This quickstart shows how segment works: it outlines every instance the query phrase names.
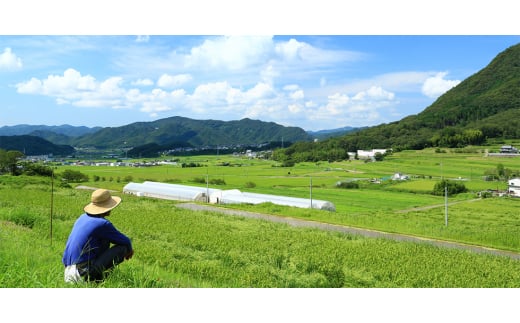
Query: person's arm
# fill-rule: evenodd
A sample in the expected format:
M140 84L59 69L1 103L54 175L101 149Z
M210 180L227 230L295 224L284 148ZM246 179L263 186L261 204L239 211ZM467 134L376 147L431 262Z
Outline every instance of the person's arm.
M125 235L115 228L111 222L107 221L103 226L101 231L100 234L105 239L109 241L113 244L121 245L125 245L129 246L132 251L132 244L130 238Z

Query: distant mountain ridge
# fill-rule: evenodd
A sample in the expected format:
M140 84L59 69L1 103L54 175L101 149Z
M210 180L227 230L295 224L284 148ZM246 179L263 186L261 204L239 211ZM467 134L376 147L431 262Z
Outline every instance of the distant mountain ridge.
M96 147L102 149L116 149L134 147L152 144L159 146L174 146L197 147L239 145L255 145L272 142L284 142L288 144L299 141L309 141L313 138L299 127L287 127L271 122L267 122L245 118L241 120L228 121L210 120L196 120L177 116L149 122L137 122L118 127L76 127L67 125L59 126L28 125L6 126L0 128L0 134L6 134L12 136L27 136L14 139L21 149L25 146L20 139L25 139L34 142L28 138L32 136L41 138L53 144L80 147Z
M308 134L314 138L319 139L325 139L327 138L340 136L367 128L368 127L353 127L347 126L340 128L323 130L315 131L307 131Z
M16 135L14 136L0 136L0 149L7 150L5 151L16 150L22 152L25 156L46 155L58 155L62 156L66 155L70 155L74 153L75 149L68 145L57 145L39 137L27 135Z
M94 146L100 148L119 148L124 146L131 147L152 143L160 145L176 144L184 142L195 147L225 145L248 145L276 141L284 141L291 142L312 140L310 136L302 129L297 127L287 127L271 122L267 122L245 118L240 120L229 121L209 120L197 120L175 116L150 122L138 122L118 127L107 127L96 132L71 139L71 144L78 147Z
M47 133L52 133L57 134L64 135L68 137L76 137L84 135L95 132L103 128L101 127L95 127L91 128L84 126L74 126L66 124L58 126L38 125L19 124L21 125L10 126L6 126L0 127L0 136L28 135L35 133L35 135L40 136L39 134Z

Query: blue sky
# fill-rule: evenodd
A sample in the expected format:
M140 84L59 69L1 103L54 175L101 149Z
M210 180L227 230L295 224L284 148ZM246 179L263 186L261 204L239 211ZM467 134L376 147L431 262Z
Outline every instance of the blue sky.
M206 27L208 37L185 28L174 32L159 28L143 29L148 36L130 35L134 28L128 21L122 27L128 34L118 29L85 30L70 28L71 36L53 35L54 29L24 29L0 36L0 126L22 124L118 126L140 121L151 121L172 116L182 116L195 119L239 120L246 117L315 131L350 126L369 126L395 121L422 111L449 89L486 66L498 53L520 42L520 37L515 35L436 35L422 34L398 35L386 34L384 26L365 34L350 34L337 29L318 29L322 34L289 34L284 27L235 34Z

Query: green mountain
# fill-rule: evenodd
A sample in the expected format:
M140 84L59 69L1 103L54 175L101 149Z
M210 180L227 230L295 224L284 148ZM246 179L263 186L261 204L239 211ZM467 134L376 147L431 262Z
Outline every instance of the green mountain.
M57 126L35 125L19 124L21 125L10 126L6 126L0 127L0 135L3 136L26 135L34 135L41 136L44 134L56 134L63 135L69 137L75 137L95 132L101 129L101 127L97 127L91 128L83 126L79 126L63 125Z
M445 147L460 147L472 144L480 144L491 138L501 138L505 139L520 138L520 43L507 49L496 56L487 66L441 96L431 105L417 115L412 115L393 123L379 125L334 139L339 146L352 151L359 149L386 148L405 149L419 149L438 146Z
M301 128L293 127L285 127L272 122L266 122L248 119L234 121L196 120L177 116L150 122L138 122L119 127L112 127L104 128L94 133L71 139L71 144L78 147L94 146L100 148L134 147L154 143L161 146L166 145L184 143L188 146L198 147L224 145L252 145L275 141L293 142L310 140L310 136Z
M483 144L490 138L507 139L520 138L520 43L507 49L496 56L487 66L441 96L432 104L417 115L410 115L399 121L367 128L338 137L330 138L316 143L300 142L282 150L276 151L272 157L287 164L301 161L338 160L346 158L346 152L354 152L361 149L391 148L395 150L410 149L421 149L429 147L460 147Z
M21 152L28 156L35 155L46 155L50 154L63 156L72 154L76 151L73 147L65 145L56 145L42 138L34 136L24 135L18 136L0 136L0 149L8 151L12 150L16 150Z

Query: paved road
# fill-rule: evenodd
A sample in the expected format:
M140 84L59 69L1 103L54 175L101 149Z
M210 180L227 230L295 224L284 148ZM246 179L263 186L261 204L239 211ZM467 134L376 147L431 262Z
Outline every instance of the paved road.
M197 211L204 211L217 212L232 215L251 218L260 219L276 222L284 223L296 227L303 227L316 228L325 230L336 231L368 237L375 238L382 238L420 243L426 243L442 247L467 250L478 253L486 253L500 256L504 256L516 259L520 259L520 253L501 250L485 247L454 242L425 238L401 234L391 233L373 230L356 228L340 225L329 224L325 223L294 218L271 215L260 213L229 209L202 204L188 203L178 203L175 207Z

